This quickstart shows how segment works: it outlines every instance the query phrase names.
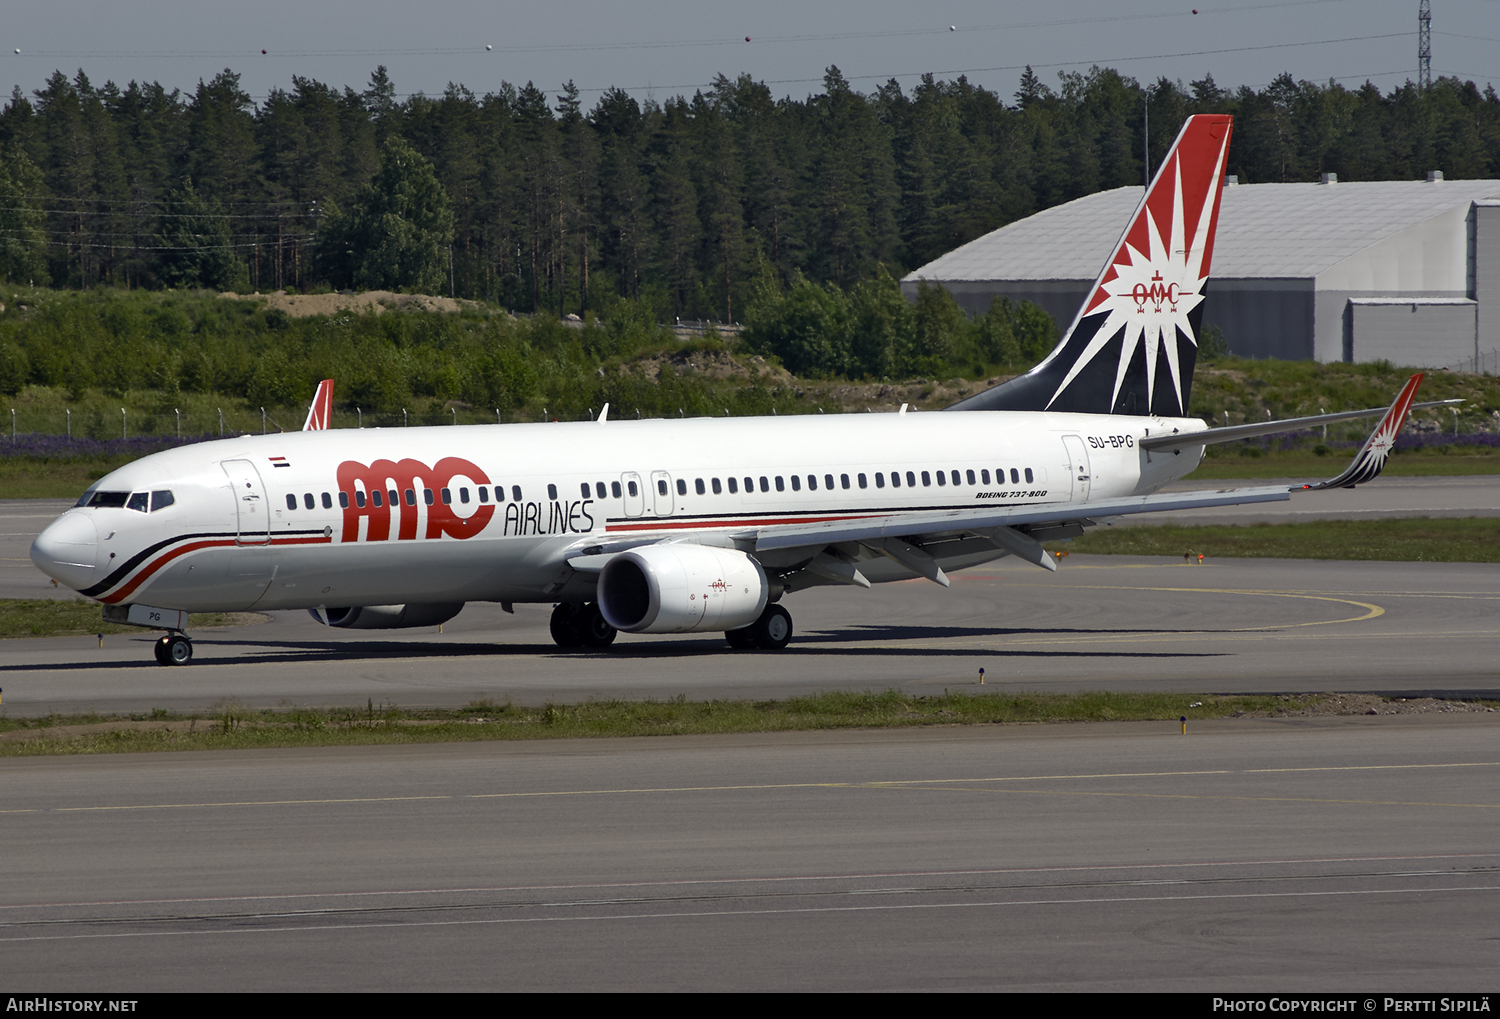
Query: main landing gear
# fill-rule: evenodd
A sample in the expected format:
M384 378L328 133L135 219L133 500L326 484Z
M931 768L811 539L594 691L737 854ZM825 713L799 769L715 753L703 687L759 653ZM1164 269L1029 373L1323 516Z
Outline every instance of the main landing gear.
M184 634L173 632L162 637L154 644L154 651L157 662L162 665L177 666L186 665L191 661L193 652L191 640Z
M758 620L747 627L728 631L724 635L730 647L742 650L758 649L777 650L784 648L790 641L793 631L791 616L787 610L778 604L767 605Z
M596 603L575 604L569 603L560 603L554 609L550 622L550 632L556 644L562 647L582 647L601 648L609 646L616 638L618 631L604 619Z

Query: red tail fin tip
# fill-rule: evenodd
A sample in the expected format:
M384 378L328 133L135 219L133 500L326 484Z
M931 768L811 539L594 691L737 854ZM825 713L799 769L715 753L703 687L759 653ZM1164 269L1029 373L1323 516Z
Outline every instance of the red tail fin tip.
M331 427L331 415L334 380L326 379L321 381L315 393L303 430L324 430Z

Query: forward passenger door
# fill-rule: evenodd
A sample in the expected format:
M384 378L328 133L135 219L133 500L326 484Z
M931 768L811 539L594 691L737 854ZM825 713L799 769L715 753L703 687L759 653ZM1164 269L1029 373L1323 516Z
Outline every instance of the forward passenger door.
M269 543L269 509L266 502L264 486L254 465L249 460L226 460L221 465L228 476L236 507L238 524L237 545L261 545Z

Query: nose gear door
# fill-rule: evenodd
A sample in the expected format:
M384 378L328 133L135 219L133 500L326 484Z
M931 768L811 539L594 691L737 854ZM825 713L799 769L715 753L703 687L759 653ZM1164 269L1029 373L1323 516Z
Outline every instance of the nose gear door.
M237 545L263 545L269 543L269 512L262 481L254 465L249 460L227 460L221 464L229 479L236 505L238 525Z

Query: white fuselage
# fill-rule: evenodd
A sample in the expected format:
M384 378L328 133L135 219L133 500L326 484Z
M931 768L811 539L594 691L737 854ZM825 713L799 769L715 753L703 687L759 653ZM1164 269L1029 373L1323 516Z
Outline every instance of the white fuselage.
M986 499L1031 506L1059 504L1077 517L1091 500L1149 493L1197 466L1199 456L1146 455L1134 443L1145 434L1203 429L1199 420L1014 411L556 423L296 432L207 442L149 456L108 475L90 490L93 503L69 510L37 539L31 554L40 569L72 588L109 604L139 603L192 612L451 602L588 600L594 578L571 569L565 560L631 537L717 543L791 524L983 505ZM1003 551L965 546L940 564L951 570L1000 557ZM911 578L912 573L885 558L864 571L872 582ZM171 492L169 504L153 509L150 493Z

